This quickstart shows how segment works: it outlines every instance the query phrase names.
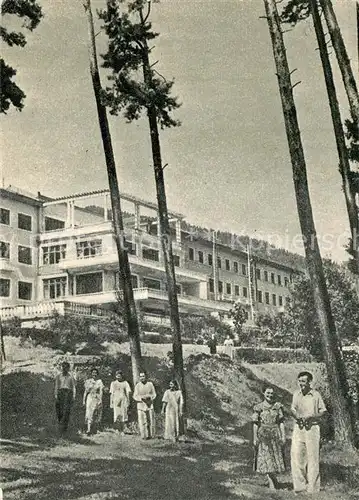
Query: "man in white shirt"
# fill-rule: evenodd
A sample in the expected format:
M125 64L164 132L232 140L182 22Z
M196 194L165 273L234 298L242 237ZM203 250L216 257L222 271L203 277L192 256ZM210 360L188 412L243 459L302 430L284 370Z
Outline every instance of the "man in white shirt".
M311 384L314 376L309 372L304 371L299 373L298 378L299 391L294 392L291 410L292 414L296 421L294 426L292 439L291 456L291 464L294 492L303 492L314 493L320 490L319 454L320 440L320 421L323 415L327 411L322 398L318 391L312 389Z
M55 405L60 432L63 433L67 431L70 417L71 408L76 396L76 386L74 378L70 373L70 364L67 362L62 362L62 370L61 374L57 375L55 379Z
M133 398L137 403L138 421L140 434L143 439L150 439L154 437L155 433L155 417L153 403L156 397L155 389L153 383L147 379L147 376L145 372L140 372L140 381L136 385L134 391Z

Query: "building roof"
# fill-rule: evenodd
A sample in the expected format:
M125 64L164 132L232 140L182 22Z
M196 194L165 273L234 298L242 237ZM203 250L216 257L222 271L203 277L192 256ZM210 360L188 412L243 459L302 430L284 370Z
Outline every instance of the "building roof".
M107 194L111 194L109 189L104 189L102 190L96 190L89 192L84 192L56 198L50 199L49 202L45 202L45 204L55 204L59 202L63 202L67 200L75 200L84 199ZM120 199L139 204L143 206L158 211L158 206L156 203L150 202L138 197L124 193L120 193ZM185 215L172 211L168 211L168 215L175 218L180 219L184 219Z

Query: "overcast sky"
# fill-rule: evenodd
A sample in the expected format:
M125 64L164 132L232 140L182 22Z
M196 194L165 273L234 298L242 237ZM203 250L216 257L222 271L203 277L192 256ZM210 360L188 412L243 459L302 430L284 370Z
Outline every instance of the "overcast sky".
M159 60L157 67L165 76L176 79L174 92L183 104L175 117L182 121L182 127L161 133L163 161L169 164L165 171L169 208L184 213L189 222L215 228L265 237L276 235L282 238L283 245L296 249L291 242L299 232L290 162L267 23L258 17L264 15L263 0L162 0L152 8L154 28L162 34L156 42L154 58ZM108 187L96 111L88 66L86 21L80 0L40 0L45 16L38 28L27 36L28 44L24 49L2 47L6 60L18 69L17 81L27 95L22 113L12 111L2 118L2 161L4 182L53 197ZM314 33L309 21L285 35L290 68L297 68L292 81L302 80L294 90L306 157L315 219L320 238L342 238L329 250L323 246L323 254L339 259L345 256L341 246L346 240L348 225L329 110ZM121 190L154 201L155 190L147 125L145 119L128 126L120 117L110 119L110 123ZM334 4L353 68L357 72L355 0L336 0ZM334 66L343 118L348 116L347 104L338 69ZM98 36L99 54L104 52L106 40ZM103 5L103 0L93 0L93 11Z

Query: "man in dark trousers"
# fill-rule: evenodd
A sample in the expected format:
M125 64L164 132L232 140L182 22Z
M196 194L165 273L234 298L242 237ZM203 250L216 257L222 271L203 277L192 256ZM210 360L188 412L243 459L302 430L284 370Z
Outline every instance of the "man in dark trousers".
M62 434L66 432L68 427L71 409L76 396L76 386L74 377L70 373L70 364L67 362L62 362L62 370L61 374L57 375L55 379L55 405L60 433Z
M215 334L212 334L210 340L209 338L208 345L210 350L210 354L212 354L212 355L217 353L217 342Z

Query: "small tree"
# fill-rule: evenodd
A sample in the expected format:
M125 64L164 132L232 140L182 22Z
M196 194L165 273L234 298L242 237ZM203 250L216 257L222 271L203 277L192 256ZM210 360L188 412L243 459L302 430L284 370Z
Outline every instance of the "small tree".
M23 102L26 96L22 89L12 80L17 72L14 68L6 64L3 58L0 58L0 112L6 114L12 104L17 110L21 111L24 106ZM22 27L32 31L37 27L40 21L43 16L41 8L36 0L2 0L1 5L1 14L4 18L7 14L19 17L23 22ZM10 31L2 25L0 27L0 37L7 45L11 46L24 47L27 42L25 36L22 32L14 31Z
M245 307L238 302L236 302L230 311L229 314L229 318L233 320L235 334L240 342L244 340L244 337L243 326L246 321L248 317L247 309L243 308Z

